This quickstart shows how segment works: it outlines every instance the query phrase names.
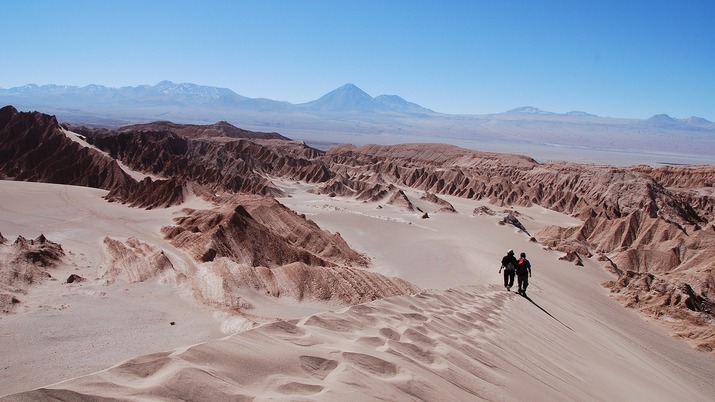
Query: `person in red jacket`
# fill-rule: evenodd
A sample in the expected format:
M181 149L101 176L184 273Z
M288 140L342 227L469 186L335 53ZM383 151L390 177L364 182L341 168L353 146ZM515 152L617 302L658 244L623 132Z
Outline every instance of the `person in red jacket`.
M520 252L520 257L516 265L516 273L518 280L519 294L526 297L526 290L529 284L528 279L531 275L531 265L524 252Z

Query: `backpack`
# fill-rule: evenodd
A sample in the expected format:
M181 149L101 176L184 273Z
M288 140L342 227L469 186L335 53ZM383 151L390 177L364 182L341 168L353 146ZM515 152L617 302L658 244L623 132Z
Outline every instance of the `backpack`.
M517 274L522 275L526 275L528 272L526 262L524 258L522 257L521 259L520 257L517 263Z
M508 271L514 271L515 269L515 268L512 262L508 262L506 266L505 265L505 270Z

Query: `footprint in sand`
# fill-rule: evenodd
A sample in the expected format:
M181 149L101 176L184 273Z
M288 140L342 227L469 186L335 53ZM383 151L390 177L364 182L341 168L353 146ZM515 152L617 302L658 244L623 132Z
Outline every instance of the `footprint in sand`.
M417 313L407 313L403 314L404 317L411 321L426 322L429 318L421 314Z
M299 346L312 346L319 342L316 340L302 328L290 322L284 321L280 321L268 324L263 327L262 328L264 332L274 335L278 338Z
M323 386L311 384L307 384L295 382L291 382L286 384L281 385L276 389L280 392L286 395L313 395L321 392L324 388Z
M349 321L343 319L337 318L322 317L315 315L308 318L304 323L304 325L317 327L337 332L351 332L355 329L355 324Z
M393 340L397 341L400 340L401 336L399 333L391 328L383 328L379 330L379 334L389 340Z
M483 315L473 312L456 312L455 315L458 319L461 319L470 322L474 322L483 319Z
M118 366L111 369L111 373L118 378L125 380L133 380L146 378L155 374L163 368L171 363L170 352L161 352L138 357L125 362Z
M346 362L354 366L371 374L381 377L393 377L397 375L397 366L393 363L387 361L367 354L348 352L343 352L342 355Z
M305 331L294 324L286 321L278 321L265 325L262 330L273 334L283 334L296 335L300 336L305 334Z
M412 328L408 328L402 333L406 338L415 343L423 346L427 346L431 348L434 348L436 344L436 341L427 335Z
M357 343L361 344L375 348L382 346L385 344L385 340L383 338L379 337L361 337L356 340Z
M313 377L322 380L334 370L338 367L338 362L334 360L321 358L321 357L304 355L299 357L301 362L301 368L307 373Z
M358 305L352 306L346 311L362 314L370 314L379 313L379 310L373 307L367 305L361 304L363 305Z
M414 344L396 341L391 341L387 344L389 345L388 352L398 356L410 359L428 366L435 363L437 355Z

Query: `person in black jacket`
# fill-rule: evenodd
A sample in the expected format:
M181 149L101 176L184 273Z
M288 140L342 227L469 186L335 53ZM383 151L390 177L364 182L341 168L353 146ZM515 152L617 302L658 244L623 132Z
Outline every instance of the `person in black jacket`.
M526 297L526 289L529 284L528 279L531 275L531 265L524 252L521 252L519 260L517 262L516 269L516 273L518 278L519 294L520 294Z
M515 272L517 264L517 260L514 255L514 251L511 249L509 249L506 256L502 257L501 266L499 272L500 274L504 269L504 284L505 288L509 291L512 286L514 282Z

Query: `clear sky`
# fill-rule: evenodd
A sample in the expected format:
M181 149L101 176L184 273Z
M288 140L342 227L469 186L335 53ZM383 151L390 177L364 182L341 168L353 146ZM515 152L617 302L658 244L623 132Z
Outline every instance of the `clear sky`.
M313 100L344 84L353 83L371 95L393 94L442 113L494 114L525 105L560 113L577 109L602 116L644 118L661 112L680 118L696 115L715 122L715 1L602 0L598 1L416 0L298 0L212 1L8 0L2 2L0 88L7 88L29 84L133 86L168 80L229 88L241 95L300 103Z

